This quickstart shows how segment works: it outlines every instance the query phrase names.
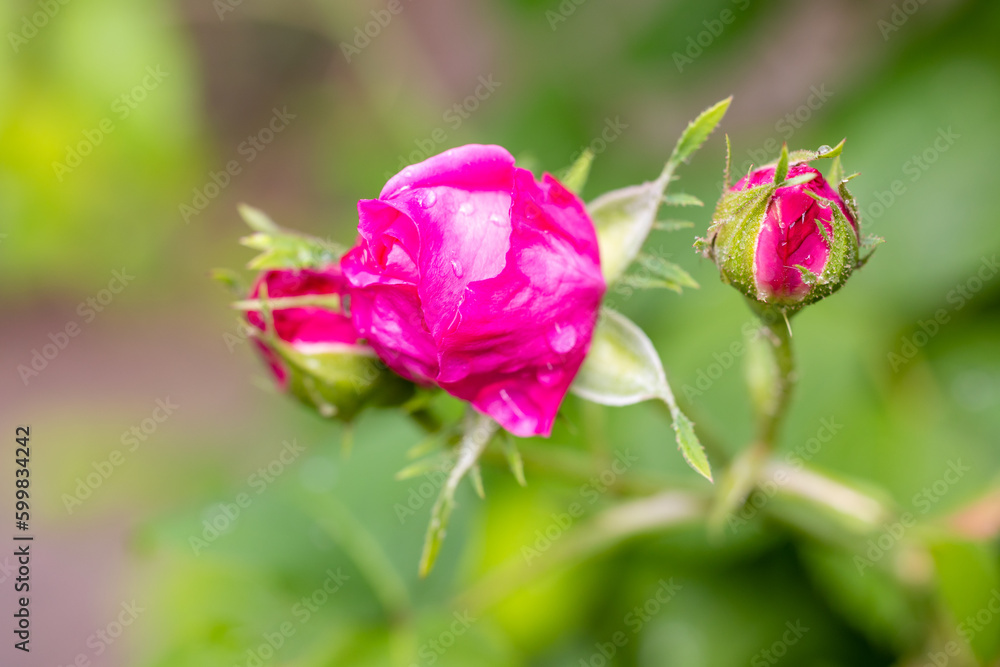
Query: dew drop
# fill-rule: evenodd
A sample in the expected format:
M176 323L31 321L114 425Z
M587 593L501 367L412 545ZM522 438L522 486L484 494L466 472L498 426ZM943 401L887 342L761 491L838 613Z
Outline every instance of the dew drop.
M561 326L557 323L549 332L547 336L547 340L551 348L558 354L565 354L574 348L577 340L577 334L574 326Z
M538 370L536 375L539 382L543 385L548 386L552 386L558 383L562 379L563 373L560 371L555 369L552 364L546 364L546 368Z
M828 145L823 145L819 147L818 152L819 154L823 154L831 151L832 147Z
M498 214L493 214L489 216L489 222L496 226L500 227L504 226L504 218Z
M458 260L451 260L451 265L454 273L456 277L461 278L463 275L463 270L461 265Z
M471 215L473 212L473 206L470 202L465 202L460 205L459 209L459 213L463 215Z
M432 190L426 192L420 203L423 208L428 209L434 206L437 200L437 194Z

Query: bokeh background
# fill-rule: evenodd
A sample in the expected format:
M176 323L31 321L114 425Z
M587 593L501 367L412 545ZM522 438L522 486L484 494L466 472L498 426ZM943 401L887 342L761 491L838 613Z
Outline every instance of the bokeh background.
M2 647L4 665L683 665L1000 665L1000 293L995 168L1000 139L1000 6L988 0L805 1L401 0L389 14L386 2L242 0L8 0L0 10L0 288L2 304L3 503L13 503L13 426L32 428L33 636L30 656ZM521 443L529 486L520 488L500 461L485 466L486 501L465 485L438 567L425 581L416 575L432 479L393 480L422 432L398 412L368 412L356 424L352 456L341 456L342 430L275 393L210 269L247 263L236 204L248 201L282 224L345 244L353 241L356 200L373 196L403 164L463 143L500 143L538 170L560 171L587 145L598 153L585 197L655 177L686 121L730 93L735 99L724 124L738 170L775 158L781 141L806 149L848 138L844 158L867 230L888 241L840 293L795 318L801 377L778 457L796 453L819 471L867 490L918 523L855 535L777 493L713 537L703 521L626 536L595 549L564 548L596 530L585 521L619 502L672 488L707 490L675 451L667 413L653 404L606 410L569 398L553 438ZM718 469L753 436L741 354L726 356L751 316L741 300L690 247L710 218L710 206L667 213L696 223L694 229L652 235L649 247L687 268L702 283L699 290L614 295L615 305L648 330ZM725 146L718 132L682 172L680 188L712 203L719 195ZM0 556L4 618L13 610L11 556ZM599 494L593 482L625 453L635 460ZM568 528L561 517L574 502L587 511Z

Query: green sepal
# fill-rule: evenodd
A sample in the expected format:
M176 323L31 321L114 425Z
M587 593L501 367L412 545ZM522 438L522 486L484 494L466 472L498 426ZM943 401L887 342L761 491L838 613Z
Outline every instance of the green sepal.
M563 185L569 190L575 194L579 195L583 190L588 179L592 164L595 156L593 152L589 148L584 150L580 156L566 171L560 180Z
M786 178L789 170L789 155L787 145L787 143L783 143L779 159L776 166L773 178L774 184L780 186Z
M682 193L667 193L662 199L663 203L669 206L678 206L682 207L693 206L703 207L704 203L696 197L687 193L680 192Z
M367 347L344 345L330 346L329 350L311 350L305 353L272 336L263 342L277 355L286 374L284 388L302 403L314 409L321 417L351 422L364 407L383 407L400 405L413 396L415 385L392 372Z
M242 296L248 293L249 287L245 284L242 276L237 272L230 269L221 268L211 269L210 277L220 283L232 294L238 296Z
M426 577L432 569L444 540L451 514L455 506L454 498L459 484L463 478L477 467L477 462L496 432L499 426L494 420L475 411L470 407L465 420L463 436L455 455L455 461L432 509L419 566L420 577Z
M694 228L695 224L689 221L671 220L664 220L662 221L658 221L653 224L653 229L660 231L664 231L669 232L678 231L682 229Z
M624 316L609 308L603 308L593 335L590 350L569 390L589 401L608 406L625 406L649 400L662 400L670 410L677 444L684 458L695 471L712 481L711 469L691 422L681 411L677 405L658 354L652 343L640 327Z
M255 270L286 268L317 268L338 262L345 250L342 246L308 235L280 228L261 210L242 204L238 209L241 216L254 233L239 240L242 245L262 252L248 263L248 268Z

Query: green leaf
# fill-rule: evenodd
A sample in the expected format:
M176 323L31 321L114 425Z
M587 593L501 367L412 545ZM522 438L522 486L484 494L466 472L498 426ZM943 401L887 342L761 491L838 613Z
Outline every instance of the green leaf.
M454 497L460 482L474 467L499 426L494 420L469 408L465 422L465 427L462 439L458 446L457 458L431 512L431 517L427 530L419 568L420 577L425 577L429 574L437 558L446 533L449 520L455 505Z
M789 155L787 145L787 143L783 143L780 156L775 170L773 182L777 185L781 185L786 178L789 170Z
M658 221L653 224L653 229L660 231L672 232L684 229L692 228L696 225L691 221L669 220L664 220L662 221Z
M817 175L814 173L805 173L786 180L779 184L779 187L787 187L800 185L811 181L815 179Z
M862 267L867 263L878 246L885 242L884 238L873 235L865 235L862 239L859 248L859 253L858 268Z
M512 437L508 432L504 431L502 435L501 441L504 453L511 471L519 485L523 487L527 485L524 473L523 461L519 451Z
M588 147L580 156L569 168L560 180L564 186L572 192L578 195L582 192L588 179L591 168L595 155Z
M683 269L678 265L655 255L639 254L639 264L654 276L672 285L669 289L674 289L679 292L682 287L698 288L699 284Z
M631 274L627 274L620 279L619 283L636 289L668 289L679 294L682 294L682 287L675 282L643 275Z
M839 156L833 159L831 166L826 176L826 180L836 189L844 180L844 170Z
M396 473L394 478L399 481L410 479L424 475L431 472L435 472L449 469L454 462L454 455L450 452L443 452L437 455L429 457L415 462L407 466Z
M249 289L244 283L242 276L237 272L229 269L217 268L210 271L210 277L222 284L233 294L238 296L242 296L248 293Z
M656 350L644 332L627 318L613 310L604 308L593 336L590 350L571 388L574 393L592 402L612 406L625 406L652 399L663 400L670 408L678 445L685 458L694 469L711 481L711 471L690 420L679 410L666 378L665 372Z
M269 234L279 233L280 229L271 219L268 215L261 210L246 204L238 204L238 212L246 224L254 231Z
M678 446L686 462L696 471L711 482L713 479L710 465L704 450L694 431L694 425L688 417L681 412L677 410L673 420L673 428L675 432Z
M477 494L480 499L485 499L485 490L482 478L482 474L478 462L471 467L469 474L470 480Z
M693 121L687 127L680 137L670 158L670 163L676 164L687 161L704 143L721 121L728 109L732 100L732 95L705 110Z
M672 206L694 206L703 207L704 203L701 200L694 196L686 193L670 193L663 196L663 203Z
M262 270L280 268L294 268L319 267L337 262L345 251L341 246L318 238L279 228L264 212L241 203L238 210L245 222L254 230L253 234L240 239L240 244L262 252L247 264L249 269Z

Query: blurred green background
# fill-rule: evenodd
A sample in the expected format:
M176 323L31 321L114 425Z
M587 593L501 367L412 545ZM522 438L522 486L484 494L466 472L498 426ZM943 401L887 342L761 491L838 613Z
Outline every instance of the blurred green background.
M36 529L35 642L30 658L5 650L4 665L682 665L1000 665L1000 285L996 265L1000 231L992 172L1000 143L1000 6L987 0L876 1L432 0L369 1L185 0L11 0L0 7L6 49L0 61L0 276L4 428L31 424ZM586 519L622 501L673 488L709 491L676 453L666 411L654 405L600 409L570 397L553 438L523 442L528 487L519 487L500 461L485 466L486 501L464 484L440 562L426 581L415 576L434 481L392 479L423 435L396 412L368 412L355 427L353 455L341 457L342 431L274 392L210 268L246 264L236 204L248 201L284 225L347 244L354 238L356 200L373 197L402 164L463 143L499 143L539 170L560 171L587 145L598 153L585 197L655 177L687 120L730 93L736 97L721 129L731 136L736 169L774 159L781 142L810 149L848 137L844 158L867 230L888 240L844 290L794 320L800 380L778 458L795 453L824 474L866 488L913 521L858 535L780 493L712 537L702 521L636 535L612 520L587 528ZM649 332L718 469L753 436L740 353L749 310L690 247L709 222L710 207L676 211L696 229L653 234L648 246L693 272L701 290L608 295L610 300ZM680 188L712 203L720 192L724 147L720 131L682 172ZM577 548L597 528L629 534L602 549ZM615 455L635 457L625 474L609 473ZM587 513L567 527L564 515L575 502ZM5 568L3 606L14 604Z

